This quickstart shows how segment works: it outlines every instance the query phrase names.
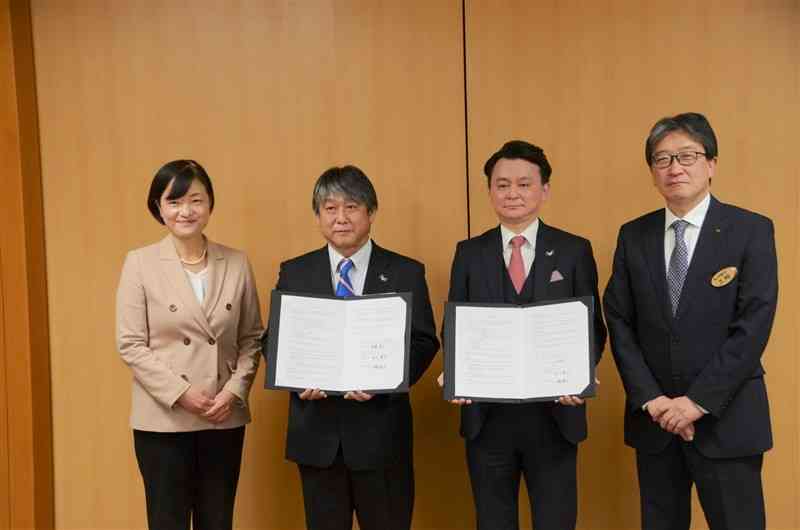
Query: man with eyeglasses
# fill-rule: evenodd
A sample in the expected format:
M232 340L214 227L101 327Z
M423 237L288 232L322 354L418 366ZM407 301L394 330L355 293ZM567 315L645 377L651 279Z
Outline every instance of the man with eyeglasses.
M713 130L703 114L687 113L661 119L651 129L645 145L645 154L655 186L666 201L666 208L644 215L620 227L612 274L603 298L613 353L626 390L625 442L636 450L641 502L642 528L650 530L689 530L691 513L691 486L695 484L710 530L739 529L756 530L766 528L761 476L763 453L773 447L762 357L771 330L777 303L777 267L773 223L766 217L719 201L709 193L717 167L717 141Z

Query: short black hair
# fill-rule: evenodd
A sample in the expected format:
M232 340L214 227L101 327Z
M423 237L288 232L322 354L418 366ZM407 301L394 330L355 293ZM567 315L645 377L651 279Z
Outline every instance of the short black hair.
M312 195L312 209L318 216L320 207L324 201L334 195L340 195L359 204L365 205L369 214L377 210L378 206L377 195L373 186L369 179L363 171L354 165L348 165L341 167L332 167L322 173L316 182Z
M211 181L206 171L200 164L193 160L174 160L163 165L156 173L151 183L147 201L148 210L159 223L163 225L164 221L159 210L160 199L170 182L174 182L167 199L172 200L183 197L186 193L194 180L198 180L205 188L210 200L209 211L213 211L215 200Z
M501 159L520 159L525 160L539 167L541 176L541 183L546 185L549 181L552 169L542 149L534 144L521 140L512 140L507 142L487 160L484 166L484 173L487 178L487 185L491 187L491 174L497 162Z
M706 117L702 113L688 112L662 118L653 126L645 142L645 158L649 167L652 163L652 158L656 145L669 134L676 131L682 132L703 146L706 158L713 161L718 155L718 148L717 141L714 131Z

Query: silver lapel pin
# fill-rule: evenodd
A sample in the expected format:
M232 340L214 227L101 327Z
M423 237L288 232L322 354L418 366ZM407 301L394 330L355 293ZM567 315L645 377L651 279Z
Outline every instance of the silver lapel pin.
M380 281L385 282L389 281L388 280L388 277L386 275L382 274L380 274L379 277Z
M550 249L552 250L547 250L545 253L546 256L550 257L554 255L554 250Z

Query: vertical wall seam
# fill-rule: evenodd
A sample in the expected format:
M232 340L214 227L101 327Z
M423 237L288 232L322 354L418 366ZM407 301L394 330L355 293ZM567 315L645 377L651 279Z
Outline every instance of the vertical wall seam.
M471 238L470 178L469 135L468 99L467 72L467 48L466 25L466 0L462 0L462 49L463 71L463 87L464 109L465 153L465 176L466 198L466 208L467 238Z

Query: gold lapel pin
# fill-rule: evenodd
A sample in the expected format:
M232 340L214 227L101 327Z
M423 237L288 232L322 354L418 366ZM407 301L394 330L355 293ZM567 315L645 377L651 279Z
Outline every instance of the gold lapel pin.
M732 281L736 276L738 272L737 267L726 267L717 272L711 279L711 285L718 288L726 285Z

